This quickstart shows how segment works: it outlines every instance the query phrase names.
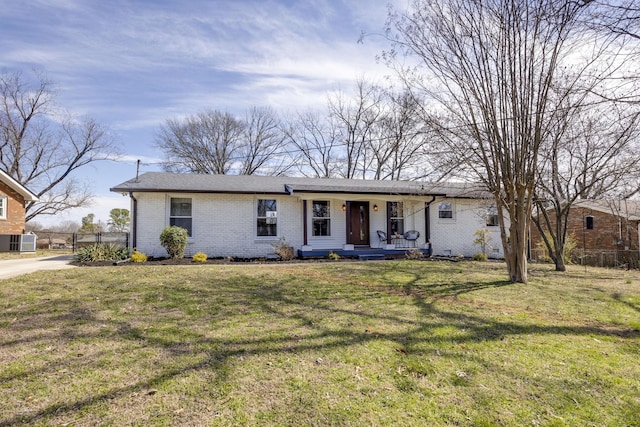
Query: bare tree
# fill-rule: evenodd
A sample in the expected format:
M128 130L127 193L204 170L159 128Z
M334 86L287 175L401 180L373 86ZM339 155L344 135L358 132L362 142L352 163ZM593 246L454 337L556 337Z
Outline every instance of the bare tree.
M629 36L640 40L640 5L638 5L637 0L581 0L585 5L592 3L592 9L594 12L589 15L587 24L593 26L599 27L618 35L625 36Z
M227 174L231 169L236 158L240 158L240 144L244 130L244 123L230 114L214 110L209 110L181 119L168 119L161 128L156 140L158 147L164 152L166 160L164 166L166 170L172 171L205 174Z
M53 84L42 75L37 75L36 81L31 83L20 73L0 74L0 167L20 183L31 190L40 198L40 202L29 202L26 206L26 220L29 221L41 215L53 215L71 208L85 206L89 203L91 196L88 186L81 184L73 178L73 172L90 163L110 158L119 152L108 130L91 118L76 120L63 111L54 108L54 97Z
M429 166L430 157L429 142L427 138L428 133L421 118L420 100L416 99L408 90L397 94L390 89L385 92L384 112L380 115L376 127L375 137L370 140L369 148L375 161L370 167L374 172L373 178L397 180L404 179L417 179L432 175L433 170Z
M502 240L510 281L527 282L527 240L538 172L540 149L553 132L554 112L561 108L564 95L583 90L583 78L598 78L600 89L604 90L603 83L619 70L621 47L615 39L586 25L590 2L560 2L553 0L414 0L408 13L389 15L389 33L394 42L394 50L384 56L414 92L422 93L431 103L433 112L448 119L447 126L433 122L442 142L459 158L465 160L468 172L481 181L492 194L497 206ZM397 55L404 53L419 60L410 67L404 66ZM559 77L564 68L570 69L573 80L568 84Z
M253 107L249 111L245 120L243 143L241 147L240 166L240 174L251 175L261 171L268 175L280 175L292 167L292 163L288 158L286 148L286 136L282 131L282 126L275 111L271 108L263 107Z
M382 93L381 88L362 79L358 79L356 86L356 95L352 100L342 92L330 97L329 102L330 119L335 120L343 145L344 156L342 160L341 176L348 179L352 179L357 177L366 178L370 154L367 149L373 136L374 127L382 112Z
M305 176L326 177L337 176L388 180L417 179L427 176L433 178L433 169L430 164L430 145L427 140L428 132L421 117L420 101L407 91L398 93L391 88L384 88L361 80L357 82L355 96L351 97L341 92L329 98L329 110L326 116L311 112L300 114L290 124L286 132L291 145L299 155L296 163L299 169Z
M625 199L638 191L640 186L640 109L623 104L604 108L594 108L590 105L579 108L569 108L562 114L558 114L553 136L541 150L541 163L536 184L536 214L533 218L558 272L566 270L563 254L567 237L570 210L579 199L621 198ZM573 101L573 96L567 99Z
M227 112L209 110L181 119L168 119L161 128L156 138L156 144L164 153L166 158L164 168L169 171L186 172L202 174L253 174L278 175L287 170L292 164L284 160L286 140L276 114L272 109L254 107L247 112L246 119L240 119Z
M335 121L328 119L323 119L319 113L309 111L297 115L286 128L285 133L291 146L300 154L293 163L304 176L328 178L337 176L339 165L337 161L341 145Z

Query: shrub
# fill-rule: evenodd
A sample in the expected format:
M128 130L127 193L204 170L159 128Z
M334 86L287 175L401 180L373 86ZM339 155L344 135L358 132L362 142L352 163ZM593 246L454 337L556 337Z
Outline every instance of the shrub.
M196 262L203 263L207 261L207 256L205 253L201 252L197 252L192 258L192 261Z
M183 258L188 238L188 233L186 229L176 226L168 226L161 232L160 239L161 244L165 249L171 258Z
M482 228L474 232L475 239L473 240L474 245L480 246L481 252L486 255L486 250L492 248L491 243L491 232L486 228Z
M131 261L137 263L146 262L148 258L147 255L134 249L130 257Z
M282 260L286 261L291 260L295 257L294 254L294 248L287 243L284 236L279 239L278 243L273 243L272 246L276 255Z
M567 235L565 242L563 254L563 259L566 264L571 264L573 260L572 259L573 253L577 245L577 241L574 234L572 233ZM554 263L553 259L550 254L546 245L542 239L537 245L536 249L545 254L538 257L538 261L544 263ZM547 239L551 242L552 241L551 234L547 231L545 231L545 235Z
M126 259L129 255L128 249L112 243L101 243L81 248L75 256L76 261L83 262L110 261L118 261Z
M339 260L341 258L340 255L332 251L327 254L327 258L331 260Z
M485 253L479 252L481 253L477 253L473 256L473 260L477 261L484 262L488 260L488 257L486 253Z
M412 260L418 260L423 258L424 256L422 250L419 248L409 248L405 253L405 259Z

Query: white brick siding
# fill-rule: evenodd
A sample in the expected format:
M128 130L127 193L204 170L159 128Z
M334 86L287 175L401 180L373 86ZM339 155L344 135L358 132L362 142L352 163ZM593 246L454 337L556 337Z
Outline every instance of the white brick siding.
M192 198L192 227L193 231L185 252L185 256L191 256L197 252L204 252L210 257L222 257L229 256L245 258L261 257L273 254L272 244L278 241L283 236L289 244L299 248L302 244L302 203L295 198L284 196L263 196L216 194L191 194L137 193L138 206L137 225L137 250L152 256L167 256L166 250L160 245L159 237L163 229L169 224L170 197ZM277 237L256 237L256 216L258 199L277 199Z
M169 225L170 197L192 198L192 235L189 239L185 255L190 257L197 252L205 252L210 258L231 256L241 258L265 257L274 254L272 245L282 237L297 250L303 246L303 201L296 196L282 195L207 194L197 193L157 193L145 192L133 194L137 200L137 228L136 245L138 250L152 256L159 257L168 255L158 240L162 230ZM491 231L491 246L499 252L487 249L490 257L503 257L498 227L486 226L486 202L473 199L437 199L430 204L431 245L434 255L462 255L468 257L480 252L480 248L473 244L475 230L487 228ZM314 249L341 249L346 242L346 213L340 208L349 198L340 198L335 195L307 195L307 244ZM405 198L395 197L394 201L404 201L404 230L418 230L420 234L417 245L425 244L425 201L430 199ZM277 237L257 237L256 226L257 199L277 199ZM312 201L314 200L329 200L331 208L331 236L312 236ZM386 231L386 199L369 199L370 243L372 247L380 246L376 230ZM453 201L454 215L453 219L439 219L438 214L438 205L441 200ZM378 205L378 211L373 210L374 205Z
M470 199L450 199L438 198L431 205L430 211L431 225L431 238L433 255L462 255L466 257L470 257L477 253L481 252L481 248L473 243L476 238L474 234L479 229L487 228L490 232L490 248L485 248L488 256L494 258L500 258L504 256L498 227L487 227L486 223L488 203L482 200ZM443 201L453 202L453 219L439 219L439 203Z

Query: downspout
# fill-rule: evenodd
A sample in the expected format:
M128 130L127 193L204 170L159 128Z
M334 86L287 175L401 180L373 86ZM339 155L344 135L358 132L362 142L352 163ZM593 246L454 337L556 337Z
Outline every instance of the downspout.
M425 242L429 247L430 251L431 249L430 238L430 204L434 202L437 198L433 195L431 200L427 202L425 202Z
M137 199L133 196L133 192L129 192L129 195L132 200L132 204L131 235L132 235L131 240L131 249L137 248Z
M303 245L306 246L308 245L308 239L307 226L308 228L307 219L307 201L305 198L303 201Z

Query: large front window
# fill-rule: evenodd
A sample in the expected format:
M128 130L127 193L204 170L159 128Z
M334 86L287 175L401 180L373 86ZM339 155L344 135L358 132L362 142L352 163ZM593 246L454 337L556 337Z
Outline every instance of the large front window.
M390 202L389 207L390 225L392 234L404 234L404 211L402 202Z
M170 226L178 226L186 229L190 238L192 235L192 198L171 198L170 219Z
M330 205L329 201L313 201L312 214L313 236L331 236L331 230Z
M257 205L257 236L277 236L277 204L275 199L259 199Z
M0 219L6 219L7 217L7 197L3 196L0 196Z

